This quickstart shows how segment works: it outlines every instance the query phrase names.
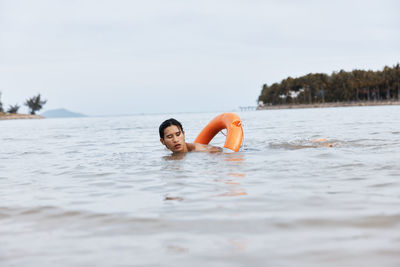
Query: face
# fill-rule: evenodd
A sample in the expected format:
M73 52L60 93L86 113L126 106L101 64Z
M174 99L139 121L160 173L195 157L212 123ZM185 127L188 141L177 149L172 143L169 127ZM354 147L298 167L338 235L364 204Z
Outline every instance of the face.
M181 152L187 152L187 148L186 146L184 133L180 128L175 125L174 125L167 127L164 131L164 138L159 139L163 145L164 145L174 153Z

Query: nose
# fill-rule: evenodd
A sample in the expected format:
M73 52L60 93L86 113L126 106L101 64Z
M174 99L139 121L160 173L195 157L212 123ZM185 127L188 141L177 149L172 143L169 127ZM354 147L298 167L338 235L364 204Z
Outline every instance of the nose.
M173 136L173 141L175 144L178 140L178 137L177 136Z

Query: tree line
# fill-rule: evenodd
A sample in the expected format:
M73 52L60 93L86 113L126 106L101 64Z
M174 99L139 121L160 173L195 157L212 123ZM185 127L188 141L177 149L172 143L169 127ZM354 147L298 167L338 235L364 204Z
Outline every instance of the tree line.
M43 107L47 102L47 100L42 99L40 94L37 95L30 98L28 98L24 104L25 105L29 108L30 112L31 115L35 115L35 113L43 108ZM10 105L8 109L4 110L2 101L1 100L1 91L0 94L0 113L5 113L17 114L20 107L18 104L12 105Z
M338 72L334 72L330 75L322 73L312 73L296 78L289 77L283 80L279 83L275 83L269 86L264 83L260 96L258 98L260 105L305 104L332 102L346 102L396 100L400 100L400 66L398 62L396 66L391 67L385 66L382 71L360 70L356 69L349 72L342 70Z

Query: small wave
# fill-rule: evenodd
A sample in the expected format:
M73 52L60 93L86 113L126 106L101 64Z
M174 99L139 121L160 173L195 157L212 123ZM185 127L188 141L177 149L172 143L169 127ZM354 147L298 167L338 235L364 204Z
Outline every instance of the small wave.
M8 138L6 137L7 138L2 138L2 141L12 141L19 140L17 138L13 138L13 137Z
M74 137L72 136L74 135L63 134L59 134L61 135L57 135L49 136L49 138L60 139L66 139Z
M263 150L260 149L252 148L248 147L244 147L243 151L246 152L259 152Z
M260 227L271 229L276 228L294 229L300 227L312 229L321 228L335 229L352 227L358 229L388 229L396 227L400 224L400 214L361 216L346 218L331 218L321 217L301 218L293 220L282 219L265 221L265 218L251 219L214 219L210 224L210 219L170 218L137 217L133 214L125 213L102 213L79 210L68 210L52 206L44 206L40 207L0 207L0 221L25 223L29 223L31 228L41 231L47 231L53 228L68 230L69 229L84 229L87 234L99 233L112 235L114 231L125 234L138 234L161 233L179 231L180 233L185 232L191 232L195 229L202 229L204 233L242 233L243 231L247 234L258 233ZM163 200L167 201L175 200L182 201L179 197L174 196ZM244 225L251 225L256 227L244 227Z
M296 150L301 149L316 148L331 147L335 147L339 145L341 141L335 140L328 140L324 138L318 138L320 139L304 140L297 140L289 142L275 143L271 143L270 142L269 147L273 149L279 149Z
M395 214L393 215L371 216L352 218L339 220L337 219L321 219L317 218L313 219L302 219L297 221L296 224L299 225L315 227L345 227L368 228L389 228L397 226L400 222L400 215Z
M52 154L51 152L47 151L26 151L24 153L23 151L20 155L22 156L29 155L45 155Z
M398 185L398 183L388 182L390 183L379 183L368 186L374 188L390 187L397 187Z
M361 163L352 163L350 164L340 164L331 166L332 169L346 169L361 168L366 166L365 164Z
M317 146L307 145L298 144L294 143L284 142L282 143L271 143L269 144L269 148L274 149L282 149L293 150L309 148L314 148Z
M145 218L134 218L121 214L112 214L91 212L82 210L66 210L53 206L42 206L40 207L0 207L0 218L5 220L10 219L14 221L33 222L37 222L41 227L46 228L52 225L62 226L62 225L70 227L74 225L86 227L87 226L100 227L114 225L117 223L129 225L133 223L146 223L157 222L157 219Z
M138 126L134 128L127 127L123 127L111 129L114 131L126 131L133 130L142 129Z
M387 140L379 139L375 138L371 139L362 139L346 141L344 140L331 139L319 138L320 139L293 140L295 141L276 143L269 143L269 148L276 149L280 149L295 150L299 149L320 148L333 148L337 147L346 148L362 148L373 149L387 147L391 147L397 143L388 143Z

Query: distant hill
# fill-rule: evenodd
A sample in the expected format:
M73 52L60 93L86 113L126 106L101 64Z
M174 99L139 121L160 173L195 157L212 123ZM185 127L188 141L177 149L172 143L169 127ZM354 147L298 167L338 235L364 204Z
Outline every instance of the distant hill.
M49 110L42 113L41 116L45 117L46 118L59 118L76 117L86 117L86 115L79 113L72 112L68 110L64 109L52 109L54 110Z

